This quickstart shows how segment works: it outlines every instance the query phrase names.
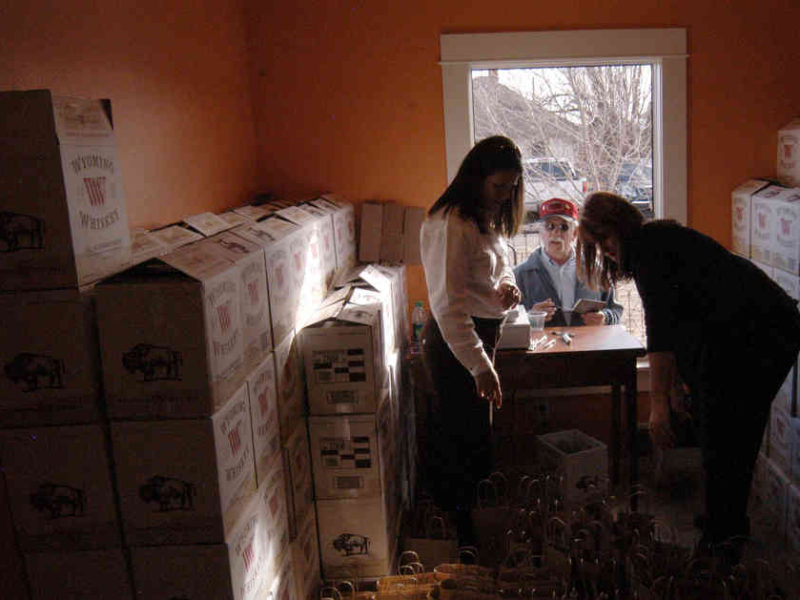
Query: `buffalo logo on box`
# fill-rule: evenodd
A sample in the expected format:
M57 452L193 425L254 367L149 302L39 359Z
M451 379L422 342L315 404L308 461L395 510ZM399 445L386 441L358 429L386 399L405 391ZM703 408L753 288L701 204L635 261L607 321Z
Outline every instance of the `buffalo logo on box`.
M51 519L66 517L82 516L85 512L86 502L84 490L67 485L46 482L41 484L35 492L30 494L30 504L38 511L47 513Z
M139 486L139 496L145 503L157 503L159 512L166 512L180 510L193 510L193 500L196 495L196 489L194 484L175 478L160 476L152 476L145 484Z
M333 542L333 547L343 555L348 556L359 554L368 554L369 550L369 538L363 535L347 533L341 533Z
M131 374L141 373L145 382L163 380L181 380L182 356L180 352L164 346L160 346L144 343L139 343L123 354L122 361L124 368Z
M0 252L12 252L24 249L31 249L38 250L44 248L44 221L33 216L5 211L0 211Z
M4 375L14 383L23 385L23 391L30 392L45 388L63 388L64 361L45 355L30 353L20 353L4 366Z

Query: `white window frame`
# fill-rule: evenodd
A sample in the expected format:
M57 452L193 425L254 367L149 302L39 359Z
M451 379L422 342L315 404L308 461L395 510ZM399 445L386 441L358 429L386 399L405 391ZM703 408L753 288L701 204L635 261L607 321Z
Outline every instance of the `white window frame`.
M674 219L686 225L687 219L687 157L686 30L682 28L661 29L587 30L477 34L444 34L440 36L448 181L452 181L462 160L473 144L471 70L564 65L599 65L650 62L653 66L653 164L654 206L656 215Z

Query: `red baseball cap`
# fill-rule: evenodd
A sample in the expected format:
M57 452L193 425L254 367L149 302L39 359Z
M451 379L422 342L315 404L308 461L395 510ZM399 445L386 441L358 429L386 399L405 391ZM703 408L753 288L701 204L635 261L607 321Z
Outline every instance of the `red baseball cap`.
M550 217L559 217L577 224L578 218L578 208L576 204L569 200L558 198L550 198L540 204L539 211L540 218L544 220Z

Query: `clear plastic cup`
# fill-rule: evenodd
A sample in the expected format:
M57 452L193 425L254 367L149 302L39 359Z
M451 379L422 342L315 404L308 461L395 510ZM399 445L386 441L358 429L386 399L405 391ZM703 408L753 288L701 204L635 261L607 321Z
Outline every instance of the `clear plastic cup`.
M547 315L546 311L538 311L532 310L527 313L529 321L532 331L540 331L544 329L545 320Z

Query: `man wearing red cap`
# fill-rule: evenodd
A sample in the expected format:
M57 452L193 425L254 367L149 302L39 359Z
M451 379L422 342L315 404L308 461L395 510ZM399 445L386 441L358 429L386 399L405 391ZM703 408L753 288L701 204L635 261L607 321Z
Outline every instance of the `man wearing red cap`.
M527 310L535 309L547 312L546 323L551 326L619 324L623 307L614 301L613 287L607 292L592 290L577 278L574 245L577 235L578 207L571 201L559 198L552 198L540 203L540 232L542 243L525 261L514 269L517 284L522 294L522 302ZM596 300L606 303L601 309L581 314L572 313L571 309L578 299Z

